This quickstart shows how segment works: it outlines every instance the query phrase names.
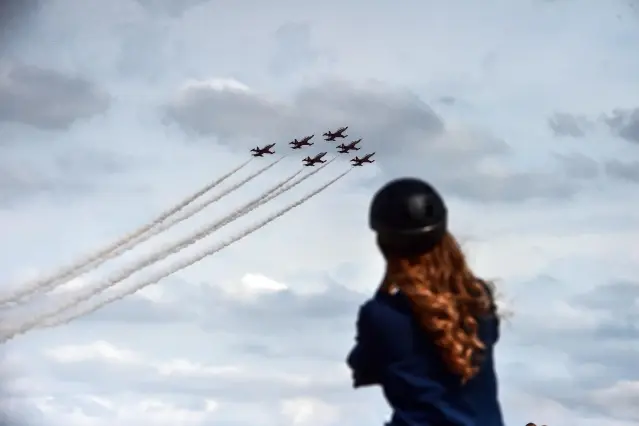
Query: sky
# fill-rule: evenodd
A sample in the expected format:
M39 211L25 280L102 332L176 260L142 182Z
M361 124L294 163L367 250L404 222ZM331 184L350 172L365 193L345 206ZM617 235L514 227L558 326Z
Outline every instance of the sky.
M368 204L375 191L390 178L414 175L436 184L448 202L452 227L477 275L495 280L505 318L496 355L502 405L507 424L639 426L639 280L639 197L639 15L637 4L629 1L561 0L404 1L401 8L389 1L197 0L6 0L0 21L0 289L5 292L50 274L143 225L190 194L248 160L250 147L276 142L276 153L287 152L286 142L313 133L315 145L299 154L291 152L282 162L194 217L110 263L32 300L23 310L3 307L1 329L66 302L124 267L239 207L298 170L301 157L324 148L332 158L335 148L319 138L326 129L349 125L349 139L363 137L361 153L375 152L376 163L354 170L325 191L237 243L157 283L71 323L18 336L2 347L2 410L9 424L36 426L209 426L318 426L383 424L390 414L379 389L353 390L344 360L353 343L356 310L375 290L385 269L367 224ZM230 238L350 168L342 156L296 188L148 270L159 271ZM257 158L226 183L226 188L271 161ZM143 271L110 290L121 294L150 275Z

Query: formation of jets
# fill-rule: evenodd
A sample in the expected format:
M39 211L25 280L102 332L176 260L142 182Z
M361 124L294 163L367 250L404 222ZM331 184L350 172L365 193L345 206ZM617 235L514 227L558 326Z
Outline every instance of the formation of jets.
M344 139L349 136L345 133L349 126L341 127L334 131L328 131L323 134L325 141L332 142L338 139ZM342 143L337 146L339 154L346 154L352 151L359 151L361 148L357 145L362 142L362 137L349 143ZM312 135L299 139L295 139L288 144L293 150L301 149L305 146L311 146L315 144L309 141L316 135ZM259 157L275 154L273 148L276 144L274 143L260 148L259 146L251 150L253 157ZM305 166L312 167L319 163L327 163L323 158L328 152L322 152L312 157L308 156L302 160ZM360 158L357 156L350 160L353 166L361 167L363 164L376 162L370 158L376 153L374 152Z

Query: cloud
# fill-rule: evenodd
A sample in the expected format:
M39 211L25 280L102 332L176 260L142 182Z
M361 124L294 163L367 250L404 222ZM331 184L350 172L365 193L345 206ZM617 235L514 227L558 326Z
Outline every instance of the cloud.
M298 426L311 425L315 425L320 426L334 424L339 417L339 410L335 407L325 403L323 401L313 398L307 398L302 397L284 400L281 404L281 412L289 420L290 424Z
M620 138L632 143L639 143L639 108L630 109L616 108L611 113L601 114L597 117L588 117L584 115L579 115L567 113L556 113L548 119L548 125L556 136L566 136L576 138L582 138L587 136L603 124L607 128Z
M78 146L74 144L59 145L53 144L41 145L40 142L24 144L20 141L10 139L5 141L5 146L0 145L0 209L14 207L18 204L38 197L55 198L59 201L87 195L127 169L127 163L121 157L103 149L96 149L90 146Z
M192 320L182 326L163 321L163 335L129 331L141 326L118 317L114 306L105 308L100 322L89 318L76 321L66 330L48 331L75 343L31 351L28 346L22 349L22 362L37 363L41 368L29 370L44 380L38 393L33 386L29 392L39 410L64 413L66 407L75 407L75 415L87 420L92 416L119 426L148 410L147 416L183 416L187 425L199 425L206 421L234 425L239 421L265 425L288 424L322 426L341 424L348 418L357 418L363 422L381 421L386 415L378 396L355 394L347 387L348 375L343 360L348 347L353 343L354 313L365 296L334 286L306 295L264 276L249 274L234 288L224 284L165 283L162 290L171 294L170 303L189 311ZM503 324L499 369L502 377L508 377L503 388L504 410L530 422L533 411L544 423L581 419L594 426L595 420L608 419L611 424L629 426L635 418L633 370L636 349L621 347L638 336L620 335L610 328L634 323L639 286L630 282L607 283L590 287L575 296L545 303L541 312L537 303L548 288L557 286L560 282L539 276L534 283L521 283L527 294L517 294L528 305L520 306L514 319ZM110 329L110 340L91 340L95 334ZM537 361L523 369L519 363L532 357ZM46 401L37 401L39 393L56 395ZM521 354L513 352L518 345L526 345ZM99 382L99 394L91 386ZM149 336L143 343L140 333ZM8 383L15 388L15 379Z
M167 294L165 303L156 303L137 297L128 299L119 304L108 306L99 313L86 317L80 321L112 323L129 323L133 317L138 317L140 321L150 323L176 321L175 310L185 306L193 306L188 310L181 309L190 322L198 322L202 328L213 333L219 330L224 330L230 323L235 331L258 336L269 336L268 330L277 330L281 335L298 333L299 329L289 329L290 321L295 321L298 327L308 326L313 328L324 321L330 320L332 325L328 329L316 331L320 334L331 333L343 326L348 327L352 321L352 312L362 300L362 295L336 283L317 291L306 294L301 294L274 280L258 274L245 274L238 283L211 286L207 284L196 285L176 282L171 283L183 287L179 292L167 289L163 290ZM299 337L287 344L295 345L308 340L303 351L310 354L313 348L319 343L317 334L310 334L306 337ZM261 338L254 342L257 349L265 341ZM205 306L216 306L215 311L208 311ZM276 352L285 353L285 347L279 347ZM315 348L321 353L323 348Z
M57 362L62 363L76 362L96 360L107 362L122 363L135 363L138 359L136 353L125 350L121 350L111 345L107 342L98 340L86 346L78 345L72 345L62 346L46 350L45 354Z
M485 201L519 201L530 198L564 198L579 190L572 182L559 180L552 172L523 172L508 165L511 148L506 142L483 131L456 123L447 123L428 105L412 92L393 88L381 83L371 82L357 85L344 82L332 81L300 89L290 101L278 100L253 91L247 86L235 80L214 79L187 83L166 107L166 120L179 126L192 136L201 137L211 136L237 150L245 150L264 140L287 141L308 133L316 133L316 138L327 129L348 124L350 136L364 139L365 152L376 152L379 160L376 164L387 177L410 174L425 177L447 191L459 196Z
M517 340L535 342L538 347L555 348L543 353L530 354L538 361L530 367L537 370L535 379L529 381L528 388L540 395L547 395L569 408L580 410L589 416L630 421L637 419L637 412L631 408L635 397L632 390L639 377L633 367L639 348L633 343L639 336L639 331L636 327L639 302L639 283L628 281L618 281L593 284L588 283L587 288L577 294L546 303L543 312L535 313L531 310L519 310L513 320L513 327L518 327ZM531 284L538 292L543 284L555 286L560 283L545 277L540 277ZM621 389L627 389L626 398L612 399L613 395ZM531 327L533 318L543 322L544 327ZM561 362L546 360L552 357L557 357L561 353ZM549 388L549 380L554 384Z
M59 412L56 418L74 425L83 420L126 426L126 422L142 416L145 406L150 421L165 415L172 419L184 416L182 425L235 424L325 426L343 423L348 416L356 416L366 422L383 417L383 406L372 410L368 402L359 400L347 384L349 375L344 362L347 347L353 343L354 313L363 296L335 285L318 292L306 294L291 290L284 284L259 274L247 274L240 282L228 285L182 283L178 286L163 286L173 302L164 304L169 318L174 308L180 307L192 315L183 332L175 329L176 324L163 320L147 324L153 328L165 323L168 340L152 333L145 342L125 332L107 339L93 340L105 326L132 330L143 325L139 323L127 323L121 309L105 308L100 320L85 318L71 324L73 339L67 344L46 345L38 350L30 350L28 344L17 351L22 367L28 365L29 377L38 376L40 384L27 385L28 401L43 414ZM11 398L17 398L16 377L8 381ZM63 330L54 328L46 334L52 336ZM139 309L141 305L129 305L128 309ZM169 424L167 419L152 424ZM44 400L40 395L53 395ZM192 344L199 349L191 352Z
M621 138L632 143L639 143L639 108L633 109L620 109L614 110L611 114L603 116L603 120L612 131Z
M577 179L592 179L596 177L600 174L600 164L589 156L579 153L573 153L571 154L556 154L555 159L560 162L563 170L571 177Z
M186 12L194 7L207 2L209 0L136 0L138 3L151 13L162 16L167 16L173 18L179 18Z
M565 113L556 113L548 119L548 124L549 126L556 136L567 136L575 138L583 137L593 127L593 123L586 117Z
M269 68L275 75L287 77L299 72L305 68L313 65L318 59L321 54L319 50L313 46L310 24L301 22L290 22L280 26L273 34L275 49L270 60Z
M69 325L28 335L12 343L11 351L23 362L19 377L36 377L41 384L21 385L39 410L64 421L90 421L119 425L144 415L141 408L151 399L187 416L186 425L247 423L267 426L292 423L294 418L302 424L337 425L352 417L365 424L380 424L388 413L378 392L356 393L350 389L344 358L353 341L356 309L372 291L373 281L368 277L366 294L352 290L353 278L341 275L339 283L304 272L295 280L283 281L262 273L246 273L238 280L228 280L225 259L197 273L194 280L171 279L159 284L154 292L134 296ZM555 272L557 259L564 259L559 271L581 270L587 277L605 276L603 253L609 253L610 259L621 258L636 238L628 233L627 241L608 234L583 237L577 232L565 235L550 228L541 236L532 228L530 236L503 230L513 244L504 244L494 236L482 247L473 243L467 250L476 255L483 253L482 272L491 258L508 282L505 291L516 298L514 319L503 324L503 339L498 346L505 409L509 420L522 417L529 421L538 401L546 401L539 419L550 424L562 419L610 419L610 423L622 425L627 413L603 408L592 398L621 380L635 380L627 374L637 352L633 348L622 350L628 340L611 340L612 330L605 330L605 336L593 334L602 324L631 312L634 296L632 284L593 283ZM539 277L527 282L507 273L510 269L521 275L520 265L533 273L552 270L555 278ZM315 278L325 284L323 289L310 292L304 287ZM153 405L146 416L158 416L170 409ZM251 253L243 249L243 264L253 264ZM272 241L266 243L272 253L282 253ZM526 394L516 406L511 394ZM272 258L259 249L257 254L273 264ZM332 262L323 261L325 270L333 269ZM303 271L303 260L296 260L298 271ZM87 400L86 395L97 395L99 401ZM496 223L505 216L493 213ZM373 261L360 262L371 269ZM205 412L207 404L216 410Z
M608 388L599 390L593 393L592 400L606 410L610 411L616 416L636 421L639 420L639 386L639 381L624 380L619 382Z
M121 36L119 54L117 60L117 69L119 73L127 78L139 77L146 80L155 81L163 74L162 66L158 64L170 63L173 46L169 33L169 24L146 19L123 25L120 31Z
M41 5L41 0L3 0L0 4L0 51L4 51L9 44L28 32L27 28L31 20Z
M605 170L608 175L615 178L632 182L639 182L639 161L627 162L616 160L610 160L605 163Z
M284 366L291 361L278 355L268 366L256 361L261 355L246 358L250 353L233 346L239 357L231 364L216 363L220 352L194 358L170 358L158 352L141 353L122 345L118 346L103 341L86 344L61 346L44 351L44 356L32 353L29 360L39 362L48 373L40 377L46 381L39 391L34 387L28 388L29 398L42 413L52 410L64 412L67 405L76 407L77 414L86 417L99 416L100 421L117 420L119 425L125 412L132 411L131 415L139 411L136 407L155 400L150 414L169 409L177 415L182 410L194 418L185 424L199 424L205 420L242 419L243 415L236 410L239 406L247 421L252 424L273 424L268 421L280 418L299 425L332 424L341 418L335 405L339 396L350 393L348 387L342 392L341 382L346 374L345 368L340 364L338 369L329 362L317 362L309 356L302 366ZM221 346L233 345L233 339L221 331L197 335ZM39 394L59 395L63 391L67 397L56 396L45 402L37 399ZM15 381L9 381L9 387L14 389L8 396L15 398ZM266 416L258 410L263 403L267 412ZM101 383L99 390L91 387L97 380ZM321 373L313 373L313 364ZM280 341L279 333L275 332L275 340ZM50 387L56 383L60 384L58 388Z
M612 159L597 161L589 156L579 153L572 153L570 154L556 154L555 158L560 164L562 169L571 178L584 181L592 180L598 178L602 173L610 179L628 182L639 182L639 161L624 161Z
M78 120L87 119L105 112L109 106L110 98L98 89L89 81L79 77L69 76L53 70L22 64L6 64L0 68L0 121L21 123L48 130L65 130Z

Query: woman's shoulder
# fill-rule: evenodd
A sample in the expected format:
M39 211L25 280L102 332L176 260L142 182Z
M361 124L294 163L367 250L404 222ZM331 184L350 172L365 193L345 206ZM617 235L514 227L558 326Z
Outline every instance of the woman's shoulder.
M360 321L373 325L387 325L394 322L411 316L411 310L409 301L405 296L398 292L394 293L390 293L386 291L378 291L375 295L365 301L360 307L359 315Z

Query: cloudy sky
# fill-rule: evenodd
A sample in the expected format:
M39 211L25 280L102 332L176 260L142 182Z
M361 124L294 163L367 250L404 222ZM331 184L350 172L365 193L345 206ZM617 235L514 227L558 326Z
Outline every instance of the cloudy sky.
M2 408L15 424L52 426L215 425L288 426L381 425L390 413L377 389L353 392L343 361L352 343L356 309L376 288L384 266L366 224L369 197L386 179L413 174L438 184L450 204L453 226L478 274L497 281L502 303L514 314L504 325L497 353L503 407L508 424L639 426L639 327L639 215L639 55L639 17L635 3L618 0L493 0L405 1L400 8L390 1L122 0L10 0L0 12L0 280L3 291L48 274L147 222L160 212L245 161L250 147L278 141L279 152L290 139L316 133L312 154L326 145L318 136L329 127L350 126L349 135L364 138L362 153L376 151L376 164L353 171L314 199L227 249L136 294L70 324L21 335L3 346ZM2 310L3 327L67 300L132 261L227 213L298 170L300 155L291 155L259 178L168 233L127 254L126 258L36 299L23 311ZM159 270L229 238L349 168L342 158L290 192L150 270ZM120 284L116 293L145 280L143 272ZM243 177L262 166L255 160L240 172Z

